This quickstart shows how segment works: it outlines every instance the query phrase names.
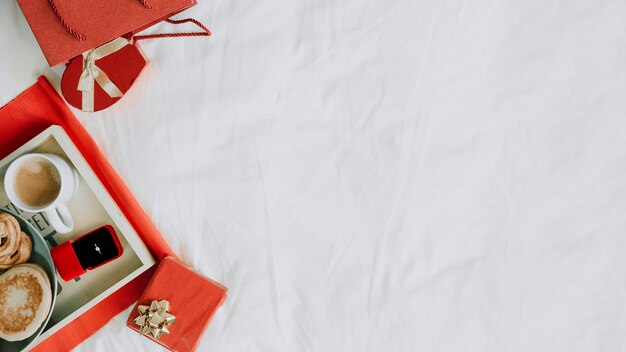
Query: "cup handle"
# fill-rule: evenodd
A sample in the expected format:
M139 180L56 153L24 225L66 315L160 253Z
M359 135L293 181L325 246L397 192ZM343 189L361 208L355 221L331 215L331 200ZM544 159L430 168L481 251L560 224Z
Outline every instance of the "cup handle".
M74 226L73 219L69 210L65 204L59 204L54 207L43 211L52 226L57 232L63 234L68 233L73 230Z

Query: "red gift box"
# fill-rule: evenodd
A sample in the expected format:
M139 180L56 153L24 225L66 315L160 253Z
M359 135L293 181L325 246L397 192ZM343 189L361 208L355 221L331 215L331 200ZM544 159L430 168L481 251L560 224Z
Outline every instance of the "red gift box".
M84 111L100 111L116 103L130 88L148 64L148 60L135 42L124 38L118 38L113 41L71 60L62 76L61 84L62 94L69 104ZM91 86L86 93L81 90L81 81L84 77L86 62L90 61L89 56L98 55L87 64L92 66L91 70L98 70L98 79L94 79L95 74L91 75ZM99 80L106 79L109 84L100 84ZM110 86L114 87L112 92Z
M150 306L153 301L168 300L170 309L166 312L175 316L175 324L168 327L169 334L160 335L159 339L153 339L150 334L144 335L172 351L181 352L195 351L202 335L216 311L223 303L226 298L227 289L218 283L202 276L172 257L167 257L163 259L132 312L127 321L127 325L132 329L139 332L141 327L133 321L140 314L138 309L140 305Z
M72 58L130 32L137 32L148 27L196 4L196 0L43 0L17 0L50 66L55 66L65 63Z

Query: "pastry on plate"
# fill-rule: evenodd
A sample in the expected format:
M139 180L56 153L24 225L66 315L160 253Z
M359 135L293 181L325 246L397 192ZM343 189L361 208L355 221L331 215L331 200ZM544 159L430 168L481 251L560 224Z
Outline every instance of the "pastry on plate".
M25 263L29 260L32 250L32 242L30 237L22 231L18 222L13 216L7 213L0 212L0 270L7 269L15 265Z
M18 221L11 215L7 213L0 212L0 258L2 258L13 255L19 246L20 234L21 230Z
M35 264L20 264L14 266L0 276L0 338L9 341L20 341L33 335L44 322L51 308L52 294L49 278L43 268Z

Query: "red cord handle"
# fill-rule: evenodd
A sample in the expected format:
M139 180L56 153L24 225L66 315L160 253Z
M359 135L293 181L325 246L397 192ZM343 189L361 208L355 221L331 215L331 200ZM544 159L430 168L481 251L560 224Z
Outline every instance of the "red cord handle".
M84 41L87 37L76 30L64 20L58 7L55 0L48 0L48 4L49 3L55 15L59 21L69 34L70 34L80 41ZM147 9L152 9L152 7L147 0L139 0L143 6Z
M82 41L86 39L84 35L77 31L72 28L63 18L56 4L55 0L48 0L49 3L53 10L55 15L62 25L66 30L68 32L73 36L79 40Z
M139 0L143 6L147 9L152 9L152 7L148 2L147 0Z
M167 19L164 21L172 24L193 23L204 31L200 32L195 32L173 33L168 33L145 35L133 36L134 41L159 38L187 37L194 36L210 36L211 34L210 30L197 20L190 18L179 20Z

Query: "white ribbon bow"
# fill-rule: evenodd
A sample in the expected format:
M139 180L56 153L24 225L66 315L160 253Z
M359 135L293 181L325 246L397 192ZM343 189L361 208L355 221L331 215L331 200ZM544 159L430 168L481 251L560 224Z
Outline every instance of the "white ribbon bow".
M95 82L97 82L108 95L113 98L124 96L120 90L109 78L102 69L96 65L96 61L113 53L118 51L127 45L132 41L120 37L108 43L96 48L83 53L83 70L79 80L77 89L82 92L82 111L94 112L94 96Z

